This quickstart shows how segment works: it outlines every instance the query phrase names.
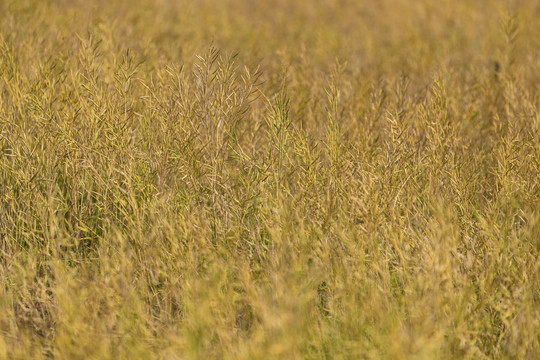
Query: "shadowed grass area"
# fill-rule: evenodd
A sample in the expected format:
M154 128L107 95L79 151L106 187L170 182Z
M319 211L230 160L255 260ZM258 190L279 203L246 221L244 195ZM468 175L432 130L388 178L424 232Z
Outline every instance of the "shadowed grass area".
M540 37L540 6L533 1L314 1L149 1L58 1L10 0L0 3L0 283L0 359L534 359L540 351Z

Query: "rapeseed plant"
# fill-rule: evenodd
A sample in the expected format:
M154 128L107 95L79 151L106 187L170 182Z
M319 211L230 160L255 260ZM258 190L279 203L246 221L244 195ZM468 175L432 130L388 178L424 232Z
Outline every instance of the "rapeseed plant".
M337 0L319 2L273 0L268 2L227 1L60 1L10 0L0 3L0 205L0 359L410 359L534 359L540 351L540 108L539 8L534 1L381 1L374 3Z

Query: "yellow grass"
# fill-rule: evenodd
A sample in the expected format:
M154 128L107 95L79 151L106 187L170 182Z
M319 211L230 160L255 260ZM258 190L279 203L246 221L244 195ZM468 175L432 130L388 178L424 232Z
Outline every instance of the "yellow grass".
M540 8L536 1L394 0L260 1L84 0L7 0L0 2L0 359L536 359L540 351Z

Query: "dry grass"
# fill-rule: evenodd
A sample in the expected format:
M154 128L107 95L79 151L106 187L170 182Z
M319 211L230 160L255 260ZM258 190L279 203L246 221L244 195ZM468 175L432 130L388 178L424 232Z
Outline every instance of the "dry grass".
M282 1L115 1L62 1L8 0L0 3L0 306L0 359L449 359L536 358L540 352L540 56L540 6L534 1Z

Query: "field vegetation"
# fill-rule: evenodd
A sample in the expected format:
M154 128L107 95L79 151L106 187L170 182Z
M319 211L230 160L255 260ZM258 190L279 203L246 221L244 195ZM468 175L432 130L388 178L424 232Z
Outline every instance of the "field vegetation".
M538 359L540 347L540 7L538 1L394 0L367 1L129 0L5 0L0 2L0 359Z

